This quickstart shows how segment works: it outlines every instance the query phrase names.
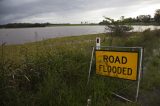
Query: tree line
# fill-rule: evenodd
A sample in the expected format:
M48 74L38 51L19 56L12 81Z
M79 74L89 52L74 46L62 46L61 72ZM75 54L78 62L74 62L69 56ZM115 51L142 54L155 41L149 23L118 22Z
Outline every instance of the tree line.
M141 24L144 25L142 24L147 24L160 25L160 9L157 9L154 14L154 16L152 19L151 15L140 15L135 18L130 17L128 18L124 18L124 15L123 17L122 15L120 20L116 20L118 21L116 22L123 23L129 24L127 23L132 24L139 24L137 25ZM106 25L107 22L108 24L107 20L104 20L98 24L102 25Z
M0 28L24 28L37 27L42 27L53 26L57 26L70 25L70 23L57 24L47 23L49 22L45 23L12 23L1 25L0 24Z
M8 23L10 24L0 25L0 28L21 28L34 27L44 27L50 24L48 23Z

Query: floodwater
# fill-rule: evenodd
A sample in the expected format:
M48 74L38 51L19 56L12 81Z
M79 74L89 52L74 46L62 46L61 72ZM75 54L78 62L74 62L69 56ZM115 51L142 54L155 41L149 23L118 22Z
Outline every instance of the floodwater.
M20 28L4 29L0 29L0 43L4 43L4 42L8 44L22 44L24 43L38 41L50 38L60 37L67 36L76 36L80 35L91 34L104 33L105 31L105 26L95 25L97 26L65 26L49 27L31 28ZM150 28L151 30L156 29L160 29L160 26L133 26L134 30L131 31L136 31L140 32L146 30L144 29Z

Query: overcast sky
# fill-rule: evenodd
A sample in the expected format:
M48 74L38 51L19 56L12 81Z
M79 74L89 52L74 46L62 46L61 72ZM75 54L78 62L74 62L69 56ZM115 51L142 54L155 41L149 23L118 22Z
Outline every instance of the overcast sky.
M160 0L0 0L0 24L12 23L17 22L31 22L33 23L37 22L42 23L46 22L55 23L79 23L82 21L86 21L90 23L97 23L103 20L105 18L102 16L111 17L109 18L119 19L121 15L122 16L129 17L135 17L139 15L146 15L150 14L153 18L155 10L160 8Z

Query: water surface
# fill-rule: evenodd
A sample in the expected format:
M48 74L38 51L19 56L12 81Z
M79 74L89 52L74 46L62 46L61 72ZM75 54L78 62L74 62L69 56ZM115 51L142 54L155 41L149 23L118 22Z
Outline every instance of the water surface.
M0 43L5 42L8 44L22 44L24 43L37 41L45 39L58 37L69 36L76 36L80 35L91 34L104 33L105 31L105 26L102 26L98 25L96 26L64 26L50 27L32 28L22 28L4 29L0 29ZM148 28L151 28L151 30L156 29L160 29L160 26L133 26L134 28L135 29L131 31L143 31Z

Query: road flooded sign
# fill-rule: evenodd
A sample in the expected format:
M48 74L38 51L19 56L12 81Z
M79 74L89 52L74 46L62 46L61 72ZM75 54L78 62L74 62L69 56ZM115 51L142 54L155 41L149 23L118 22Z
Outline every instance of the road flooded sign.
M119 78L131 80L137 80L138 68L138 52L123 52L115 51L111 51L103 50L105 51L99 50L97 50L96 53L96 74L106 76Z

